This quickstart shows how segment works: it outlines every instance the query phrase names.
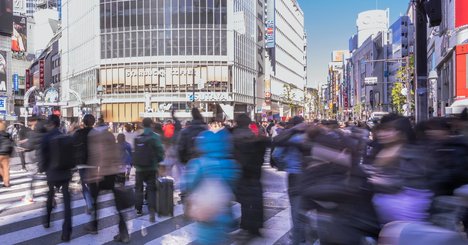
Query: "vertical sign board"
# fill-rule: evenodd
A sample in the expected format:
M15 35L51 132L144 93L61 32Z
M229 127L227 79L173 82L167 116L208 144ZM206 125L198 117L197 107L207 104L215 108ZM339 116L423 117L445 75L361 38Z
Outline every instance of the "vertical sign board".
M60 21L62 18L62 0L57 0L57 4L58 18Z
M468 67L468 44L464 44L462 45L458 45L456 48L456 92L455 96L458 97L463 97L467 98L468 96L468 75L467 71Z
M266 30L265 33L265 47L268 48L274 48L275 46L275 0L268 0L267 3L267 9L265 25Z
M30 81L31 83L30 74L30 70L28 69L26 69L25 74L25 92L29 90L31 86Z
M45 73L44 75L45 67L45 62L43 59L39 61L39 81L40 89L43 90L45 86Z
M0 92L7 92L7 81L6 83L7 77L7 55L6 51L0 51Z
M2 114L6 114L7 108L7 97L3 96L0 96L0 113Z
M27 18L22 16L13 16L13 29L11 45L11 50L14 52L26 52L27 50Z
M14 92L18 92L19 86L19 78L18 74L14 73L16 74L13 74L13 90Z

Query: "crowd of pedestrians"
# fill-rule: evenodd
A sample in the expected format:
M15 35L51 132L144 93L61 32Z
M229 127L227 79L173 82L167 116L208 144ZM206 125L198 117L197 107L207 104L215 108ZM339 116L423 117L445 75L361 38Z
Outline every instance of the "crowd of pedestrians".
M407 118L392 114L385 116L371 129L364 123L349 122L342 124L333 120L306 122L298 115L287 122L275 121L254 122L245 114L238 115L233 122L212 121L206 123L200 112L194 107L191 120L183 124L175 117L162 124L146 118L138 125L125 124L118 134L100 118L96 120L93 115L84 115L80 128L73 126L64 131L59 116L51 115L45 121L34 117L28 126L20 125L14 142L4 123L0 123L0 172L4 187L9 187L9 158L15 146L22 163L22 168L26 169L25 152L31 152L33 161L38 163L38 171L46 174L49 189L43 226L49 229L51 212L55 205L55 191L63 192L64 220L62 228L62 241L72 240L72 214L69 184L75 171L79 173L82 192L91 221L85 230L91 234L98 234L98 196L103 190L113 192L119 220L119 232L113 239L118 242L130 242L130 236L125 222L127 209L134 209L138 216L148 213L150 222L155 222L157 215L173 215L173 188L179 189L186 217L196 221L197 244L221 244L231 237L244 242L263 235L264 211L262 177L262 166L268 162L276 169L287 173L287 193L290 204L292 229L289 236L290 244L310 244L317 240L322 244L363 244L402 237L405 224L419 224L412 232L423 232L438 227L444 231L436 233L431 240L450 239L451 244L463 244L462 234L468 226L468 213L461 199L468 196L463 186L468 184L468 160L467 121L462 118L436 118L413 125ZM241 209L241 217L237 226L233 213L232 201L239 202ZM126 184L134 172L135 184L131 187Z

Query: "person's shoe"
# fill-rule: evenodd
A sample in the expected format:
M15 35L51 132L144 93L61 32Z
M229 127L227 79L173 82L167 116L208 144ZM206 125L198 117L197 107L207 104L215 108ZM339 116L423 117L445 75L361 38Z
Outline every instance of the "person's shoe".
M71 239L71 234L62 234L61 239L61 240L65 242L69 242Z
M137 209L136 212L137 216L142 216L143 215L142 210Z
M113 237L115 238L113 238L115 242L129 243L130 241L129 235L128 234L126 235L117 234L117 235Z
M258 230L252 230L247 232L253 237L262 237L262 235L260 231Z
M19 171L26 172L27 172L29 171L25 168L23 168Z
M153 223L155 222L155 211L150 210L149 219L150 222Z
M47 213L45 217L44 215L43 222L43 227L47 229L48 228L50 228L50 216L47 215Z
M91 225L87 225L85 228L86 232L89 234L94 234L92 235L98 234L98 232L97 228Z

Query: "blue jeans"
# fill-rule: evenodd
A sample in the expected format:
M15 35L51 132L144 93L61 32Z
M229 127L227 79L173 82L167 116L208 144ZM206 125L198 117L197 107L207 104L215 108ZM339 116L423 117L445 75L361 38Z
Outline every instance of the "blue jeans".
M88 210L92 210L93 205L92 202L92 197L89 189L87 185L87 184L84 183L86 169L79 169L79 173L81 181L82 190L83 196L87 206Z

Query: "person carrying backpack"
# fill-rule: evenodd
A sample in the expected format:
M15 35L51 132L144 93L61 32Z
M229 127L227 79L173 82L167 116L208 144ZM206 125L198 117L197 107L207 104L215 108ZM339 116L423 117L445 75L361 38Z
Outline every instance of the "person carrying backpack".
M156 199L156 180L158 165L164 158L164 150L159 136L152 131L152 126L153 122L150 118L143 119L143 133L137 136L134 143L135 151L133 155L133 160L136 171L135 192L136 196L135 207L137 211L137 215L142 216L143 194L143 182L146 183L146 188L148 196L148 204L150 216L150 222L155 222Z
M49 130L42 140L41 149L41 155L42 157L39 164L39 172L46 172L47 182L49 189L47 198L46 213L43 225L46 229L50 227L50 219L56 187L61 188L64 200L64 222L62 228L62 241L70 241L72 230L72 222L71 218L72 214L71 209L71 199L69 189L69 183L72 177L72 173L71 169L74 168L73 149L73 143L71 136L64 135L59 131L60 121L59 117L56 115L51 115L48 119L46 126Z

